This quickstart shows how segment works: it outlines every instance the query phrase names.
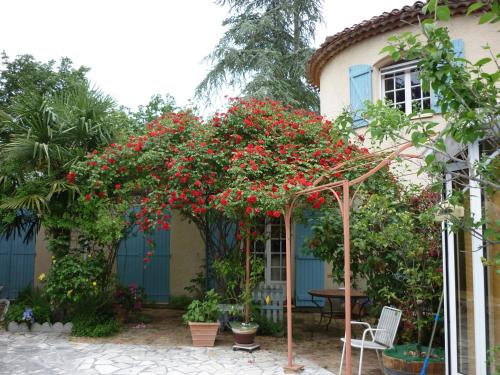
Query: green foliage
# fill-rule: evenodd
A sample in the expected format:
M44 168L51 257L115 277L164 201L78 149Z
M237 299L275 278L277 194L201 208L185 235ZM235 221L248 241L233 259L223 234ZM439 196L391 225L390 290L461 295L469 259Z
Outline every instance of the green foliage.
M189 296L183 295L179 295L181 296L171 296L168 305L169 308L176 309L184 310L193 302L193 298Z
M25 310L25 305L20 303L15 303L11 305L10 305L7 313L4 320L5 324L8 325L8 323L12 321L15 322L20 323L24 322L23 318L23 314Z
M175 99L172 95L168 94L163 96L158 94L151 96L149 103L146 105L140 105L137 112L133 113L132 116L139 125L139 126L143 126L162 116L164 114L172 112L178 110Z
M4 51L1 55L1 65L3 66L0 72L0 110L11 104L15 98L26 95L36 94L43 95L52 92L59 92L71 89L87 81L86 75L90 69L81 65L78 69L73 68L73 62L67 57L61 59L56 67L56 60L51 60L46 63L38 61L31 55L20 55L11 61Z
M350 222L351 244L351 267L352 277L367 279L367 292L378 308L387 304L397 306L403 310L403 324L408 330L405 339L412 340L414 334L418 332L418 342L422 342L424 333L432 323L432 312L436 309L442 289L442 261L439 248L441 235L440 226L434 222L434 206L440 196L429 191L405 191L402 186L395 186L392 191L383 189L377 193L363 193L358 196L357 208L353 211ZM313 235L309 242L312 252L318 257L332 263L332 277L335 282L343 283L344 277L343 261L344 257L341 215L335 210L336 214L326 213L313 228Z
M128 311L135 311L137 312L141 310L143 305L146 300L146 295L144 287L139 287L134 283L128 286L122 285L118 285L114 293L114 299L115 303L123 307Z
M47 322L51 322L52 313L52 309L49 298L45 291L39 288L28 287L20 291L15 301L15 305L19 305L31 308L36 322L40 323Z
M317 23L322 21L321 10L322 0L305 0L281 1L269 0L259 1L237 0L218 0L219 5L229 4L231 14L223 23L227 30L212 53L205 59L215 64L197 88L196 93L197 98L209 98L226 85L243 90L243 95L263 99L267 97L282 101L297 108L304 108L319 111L319 98L316 90L309 86L305 77L305 64L314 51L311 45Z
M368 131L377 143L388 139L399 143L409 141L431 153L425 159L425 164L418 173L427 173L433 180L434 185L438 190L444 184L443 173L448 162L455 162L464 164L463 170L448 170L446 179L458 187L447 199L448 203L454 205L464 203L462 191L474 181L478 183L488 201L500 188L500 155L495 153L500 147L500 134L498 126L500 91L500 74L498 58L498 51L494 51L486 42L483 47L485 55L475 62L456 55L446 22L450 17L450 9L446 3L430 0L423 9L432 16L421 23L421 34L407 32L389 38L388 45L380 52L391 56L394 61L405 60L416 60L424 90L432 90L437 98L437 105L445 122L444 128L434 119L427 119L417 112L408 115L393 108L380 101L374 104L368 103L365 118L370 119ZM451 228L455 231L461 230L470 231L481 236L486 243L496 244L500 239L499 223L490 217L477 221L469 214L462 218L450 216ZM500 5L496 0L488 3L476 2L469 6L468 15L480 11L479 24L494 23L500 20ZM480 144L479 161L472 163L469 158L467 146L477 142ZM484 264L495 265L495 252L490 252L491 259L485 259ZM481 234L477 231L480 227L485 229ZM481 33L481 25L474 32ZM465 45L465 57L469 47Z
M85 243L100 249L100 253L107 255L106 264L110 274L115 257L117 230L106 221L96 222L74 212L80 190L74 183L74 175L71 171L72 165L83 158L88 153L109 143L123 132L130 122L126 114L118 108L110 97L90 86L86 78L87 68L73 69L71 59L62 59L59 68L54 67L55 62L42 63L27 54L10 61L4 54L3 59L4 69L0 73L0 232L12 235L27 228L27 238L34 237L43 223L46 230L49 250L58 258L70 253L70 232L79 226L83 235L92 235ZM113 243L108 239L114 234ZM120 226L120 237L124 230ZM94 243L97 237L99 246Z
M251 299L252 296L246 296L245 291L246 274L245 261L246 257L244 252L235 247L231 252L224 257L213 262L212 265L216 278L223 292L224 299L224 303L232 304L245 303L246 299ZM255 256L251 256L250 263L250 292L264 279L265 266L263 259Z
M252 314L252 321L258 324L259 327L258 332L260 335L269 336L277 336L282 337L284 334L284 329L283 322L275 322L269 319L264 315L258 312L254 313L256 314Z
M496 346L490 349L487 354L487 364L493 369L495 370L494 375L500 375L500 345L496 345Z
M99 316L79 316L73 320L73 326L71 334L74 336L101 337L111 336L119 332L120 328L119 322L114 318L105 317Z
M204 271L203 271L205 267L203 265L199 268L203 268L203 270L197 273L194 278L190 279L188 286L184 287L184 290L189 293L189 294L195 298L200 298L205 294L206 290L206 280L205 276Z
M206 293L204 300L195 300L191 302L187 309L187 312L183 316L184 322L216 322L219 316L220 312L218 305L219 301L219 297L216 292L212 289Z
M54 259L47 278L45 290L51 301L56 306L67 306L96 296L109 287L103 281L105 272L104 261L101 257L95 257L76 255L67 255L58 259Z

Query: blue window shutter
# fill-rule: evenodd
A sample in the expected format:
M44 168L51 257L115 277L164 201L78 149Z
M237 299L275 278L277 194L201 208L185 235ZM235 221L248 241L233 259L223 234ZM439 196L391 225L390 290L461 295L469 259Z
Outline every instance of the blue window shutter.
M150 235L140 231L138 225L133 225L127 233L126 237L122 239L119 245L117 257L117 273L120 283L127 285L134 283L140 287L144 287L146 293L149 298L156 302L167 302L170 298L170 286L169 282L170 272L170 230L158 230ZM145 266L143 260L151 249L154 253L150 263ZM153 239L155 246L153 250L147 243L148 239ZM140 209L136 207L132 210L136 212Z
M295 305L301 307L312 306L316 306L308 292L310 289L324 289L324 271L325 265L323 261L311 255L305 245L306 241L312 236L312 226L314 222L314 217L312 213L308 213L306 222L296 224L295 229L296 245L295 268ZM324 303L324 299L315 298L315 300L321 307Z
M463 39L454 39L456 40L452 40L452 42L454 50L454 54L456 58L463 58L464 56L464 43Z
M457 58L464 58L464 43L463 39L456 39L452 41L454 52L454 56ZM432 89L431 96L431 102L432 108L435 113L439 113L442 111L441 110L437 103L438 101L438 97L439 93L435 92Z
M354 65L349 68L350 98L350 105L354 120L354 127L360 127L366 125L368 122L361 117L365 102L372 100L372 68L370 65L362 64L360 65Z
M14 299L23 288L33 286L34 276L35 246L35 237L26 243L24 239L26 233L24 231L18 233L7 240L4 236L0 235L0 284L4 287L0 294L0 298Z

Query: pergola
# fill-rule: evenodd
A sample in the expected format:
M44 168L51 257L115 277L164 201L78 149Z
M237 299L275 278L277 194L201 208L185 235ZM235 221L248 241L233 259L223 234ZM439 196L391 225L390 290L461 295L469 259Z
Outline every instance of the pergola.
M350 210L351 202L359 189L359 185L351 199L350 194L351 187L360 184L386 166L393 160L397 158L405 160L420 159L421 155L406 153L405 151L412 147L410 142L390 148L394 151L385 150L351 159L347 162L338 165L335 169L336 174L358 169L362 167L371 169L355 179L324 183L325 177L316 180L312 186L295 194L285 209L286 255L287 334L288 348L288 364L284 367L286 371L301 371L304 366L293 363L292 310L292 278L291 255L291 238L290 234L292 214L295 205L299 197L325 191L333 192L333 196L337 199L342 217L344 240L344 267L345 289L345 330L346 352L346 374L351 375L351 290L350 267ZM353 166L345 165L351 162L360 160L360 164ZM343 190L341 196L335 189ZM247 241L247 252L250 245ZM249 267L247 262L247 273Z

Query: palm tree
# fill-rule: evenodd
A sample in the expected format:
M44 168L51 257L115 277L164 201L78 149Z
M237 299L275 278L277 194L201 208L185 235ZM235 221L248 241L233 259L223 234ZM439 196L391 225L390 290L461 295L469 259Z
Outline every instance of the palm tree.
M85 83L69 90L53 94L42 94L23 95L12 102L4 112L0 111L0 210L4 214L3 231L9 235L27 225L28 237L36 234L42 222L48 231L49 238L64 238L68 236L70 228L65 227L63 217L78 192L77 187L67 181L66 177L72 165L86 154L104 144L109 144L117 133L119 123L123 118L120 112L115 109L115 104L112 99Z

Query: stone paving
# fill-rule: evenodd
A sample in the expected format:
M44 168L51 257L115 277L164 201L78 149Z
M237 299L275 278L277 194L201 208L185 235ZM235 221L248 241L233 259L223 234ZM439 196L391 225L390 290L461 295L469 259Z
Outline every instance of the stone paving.
M18 333L0 332L0 374L41 374L45 375L58 374L127 374L208 375L267 375L284 374L282 366L286 363L286 358L283 354L267 350L258 350L251 354L239 351L234 352L226 346L216 346L212 348L198 348L186 346L164 346L99 343L86 343L70 341L66 335L42 333ZM297 363L305 365L304 375L332 375L332 373L303 358L297 358Z

